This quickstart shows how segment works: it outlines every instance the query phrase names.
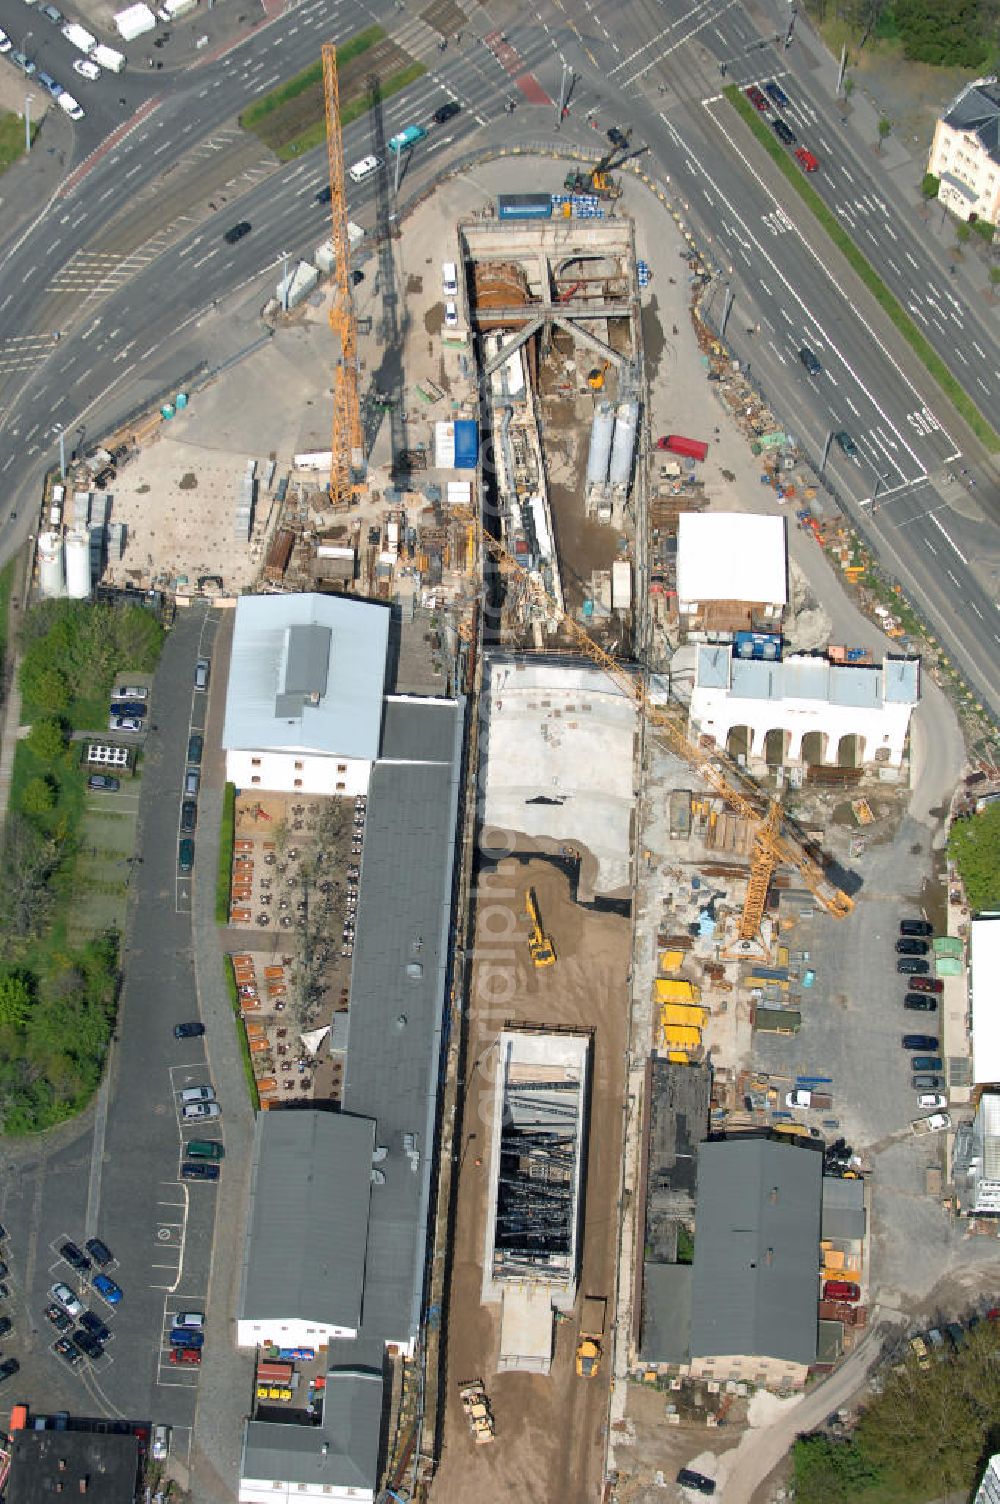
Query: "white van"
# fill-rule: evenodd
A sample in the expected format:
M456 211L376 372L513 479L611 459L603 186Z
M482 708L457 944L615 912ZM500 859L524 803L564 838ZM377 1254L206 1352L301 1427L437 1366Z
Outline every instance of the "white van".
M381 159L374 155L369 155L359 161L349 168L349 176L353 182L358 183L362 182L377 172L382 165Z
M457 295L457 268L455 262L444 262L442 266L442 286L445 297L453 297Z

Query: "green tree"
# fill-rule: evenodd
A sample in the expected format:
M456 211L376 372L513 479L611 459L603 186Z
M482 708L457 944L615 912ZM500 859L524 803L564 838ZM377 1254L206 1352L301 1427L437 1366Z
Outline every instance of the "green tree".
M0 977L0 1026L18 1031L23 1028L30 1014L32 1003L32 991L23 974L17 973L9 973Z
M965 221L959 221L955 226L955 237L956 241L959 246L964 246L969 242L972 233L971 226Z
M991 285L995 286L1000 283L1000 267L995 266L989 269L989 280Z
M1000 802L987 807L982 813L957 820L952 826L948 846L950 856L957 866L965 884L970 906L977 911L1000 908Z
M921 184L921 193L925 199L931 199L937 197L940 185L940 179L935 175L928 172L923 177Z
M44 777L33 777L26 785L21 796L21 806L24 813L35 818L42 818L54 809L57 796L51 780Z
M820 1433L798 1437L793 1452L796 1504L852 1504L863 1496L863 1491L880 1481L880 1470L865 1455L853 1440L835 1440Z
M890 118L886 116L881 116L878 122L879 150L884 142L891 133L893 128L893 123Z
M61 758L66 748L66 736L61 722L51 717L45 717L34 722L26 740L33 755L42 763L55 763Z
M939 66L954 66L971 69L980 67L988 58L992 33L995 37L995 14L990 25L981 0L895 0L894 15L906 58Z
M842 83L843 92L845 101L849 101L855 87L855 81L851 75L845 73Z
M51 662L45 644L41 643L35 645L25 653L20 670L20 688L25 701L48 716L59 717L65 714L70 704L70 687L66 674L57 666Z

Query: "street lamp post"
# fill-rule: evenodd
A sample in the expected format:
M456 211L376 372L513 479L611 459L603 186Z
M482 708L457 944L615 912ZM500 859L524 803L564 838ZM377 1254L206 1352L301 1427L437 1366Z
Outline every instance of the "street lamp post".
M393 192L394 198L398 198L399 185L401 172L402 150L401 148L394 153L395 158L394 167L394 185Z
M25 140L25 152L30 154L31 144L31 135L30 106L34 96L30 94L26 94L24 104Z
M60 477L62 481L65 481L66 474L65 459L65 445L64 430L62 425L57 425L57 432L59 447L59 457Z
M289 294L288 265L289 258L288 253L283 251L282 253L283 265L282 292L282 310L287 313L288 311Z

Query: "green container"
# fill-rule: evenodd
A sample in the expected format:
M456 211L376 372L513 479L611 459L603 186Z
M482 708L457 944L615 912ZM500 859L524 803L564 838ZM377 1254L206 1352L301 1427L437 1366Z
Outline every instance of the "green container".
M934 938L932 943L935 955L953 956L961 959L964 954L963 943L960 938L951 936L943 936Z
M935 963L935 969L938 976L961 976L964 971L963 963L959 958L950 956L937 956Z

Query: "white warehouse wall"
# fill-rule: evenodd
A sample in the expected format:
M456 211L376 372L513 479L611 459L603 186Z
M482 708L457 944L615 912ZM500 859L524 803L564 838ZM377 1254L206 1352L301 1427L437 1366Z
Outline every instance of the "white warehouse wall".
M240 1319L237 1323L237 1347L250 1348L269 1343L279 1347L299 1347L316 1349L325 1346L333 1339L357 1339L357 1329L298 1318L290 1318L284 1321L269 1319Z
M367 794L372 765L370 760L321 755L315 753L234 749L226 752L226 776L239 790L250 791L254 789L308 795L331 795L354 796Z

